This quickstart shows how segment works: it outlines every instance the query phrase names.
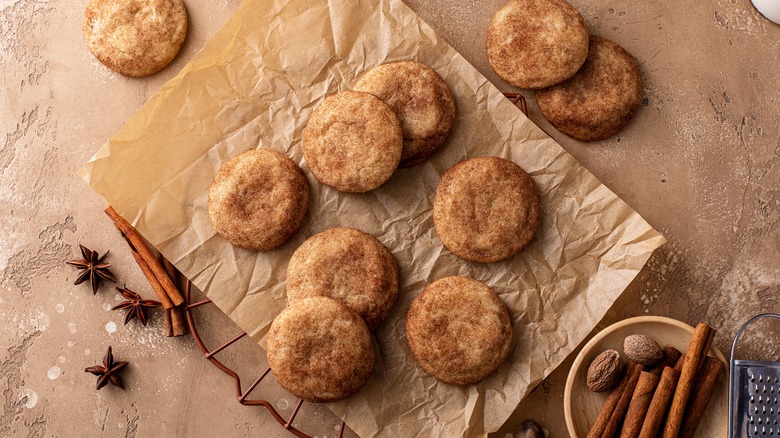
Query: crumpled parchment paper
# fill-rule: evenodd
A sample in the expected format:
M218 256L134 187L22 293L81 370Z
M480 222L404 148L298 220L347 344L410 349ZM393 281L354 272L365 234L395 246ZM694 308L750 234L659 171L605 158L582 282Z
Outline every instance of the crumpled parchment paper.
M176 77L166 84L81 170L82 176L245 331L261 344L272 320L285 306L284 280L289 256L307 237L331 227L353 226L376 236L391 249L399 263L402 288L399 301L389 319L377 333L377 367L366 386L348 400L329 405L360 436L427 437L472 436L499 429L525 395L558 366L586 336L665 239L526 117L400 0L347 1L305 0L246 0L225 26ZM343 194L317 183L302 158L301 134L312 110L326 95L350 88L363 72L383 62L414 59L432 66L450 86L457 100L458 116L447 145L423 165L397 171L388 183L368 194ZM490 264L468 263L448 253L433 228L432 203L436 186L444 171L465 158L492 154L515 161L531 174L541 196L542 221L533 244L508 261ZM404 321L410 302L428 283L447 275L464 275L490 284L508 306L513 319L516 346L509 360L492 376L478 385L458 387L437 382L418 368L405 342ZM311 193L310 213L299 233L279 250L257 253L233 247L214 232L207 219L207 189L220 164L247 149L262 147L286 153L302 166L310 181Z

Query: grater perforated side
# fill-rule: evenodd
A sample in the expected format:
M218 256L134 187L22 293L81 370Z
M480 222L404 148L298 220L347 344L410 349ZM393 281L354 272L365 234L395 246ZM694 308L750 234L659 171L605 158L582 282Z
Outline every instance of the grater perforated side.
M780 437L780 363L775 362L748 360L735 360L734 357L737 344L744 330L756 320L767 317L780 319L780 315L767 313L755 316L746 322L737 333L732 346L730 358L729 415L729 438Z

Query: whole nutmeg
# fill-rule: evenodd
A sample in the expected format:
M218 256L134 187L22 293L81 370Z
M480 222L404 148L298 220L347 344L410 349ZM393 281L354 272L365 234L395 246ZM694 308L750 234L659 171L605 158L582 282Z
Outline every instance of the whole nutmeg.
M622 376L622 361L619 353L615 350L610 349L603 352L596 357L591 363L588 369L586 379L586 384L589 389L594 392L601 392L606 391L614 387L619 383Z
M542 428L539 424L532 420L526 420L521 423L515 438L545 438L544 432Z
M663 360L663 351L656 341L649 337L641 334L637 334L626 337L624 341L623 349L626 356L633 361L645 366L653 366L659 363Z

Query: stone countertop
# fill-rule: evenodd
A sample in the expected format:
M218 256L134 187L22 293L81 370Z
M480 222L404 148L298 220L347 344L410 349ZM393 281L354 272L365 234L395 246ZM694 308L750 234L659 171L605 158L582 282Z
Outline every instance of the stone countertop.
M152 293L117 232L103 214L105 202L76 175L77 169L160 87L189 61L238 6L239 0L186 0L191 28L182 52L168 68L147 79L126 79L107 70L87 51L80 33L85 0L0 0L0 66L3 93L0 99L0 209L5 212L0 223L0 386L2 397L0 436L247 436L289 436L265 410L237 405L230 380L200 356L191 337L165 338L159 311L145 329L134 321L123 327L122 315L109 309L119 301L110 284L93 297L87 285L72 286L77 272L63 263L77 255L78 242L101 251L112 249L110 258L120 282L151 298ZM543 119L529 94L530 117L669 239L593 332L623 318L649 314L669 316L692 324L706 320L720 330L715 344L724 352L741 322L762 311L780 311L780 133L778 127L780 96L780 28L760 16L747 0L714 0L710 2L649 2L573 0L593 33L615 40L636 57L645 79L646 100L633 122L616 137L585 145L561 135ZM488 66L483 42L488 21L504 0L406 0L429 24L503 91L514 91L494 75ZM563 386L573 354L522 403L513 417L496 436L505 437L526 417L538 420L556 437L566 436L562 407ZM124 376L127 392L110 387L94 391L95 378L82 370L100 361L110 343L118 359L132 362ZM225 352L224 359L250 383L265 360L262 351L247 338ZM298 426L314 435L335 437L338 422L325 408L305 405ZM742 355L778 360L777 325L754 332ZM211 344L232 337L239 330L213 307L198 316ZM292 413L296 399L271 385L259 386L284 416Z

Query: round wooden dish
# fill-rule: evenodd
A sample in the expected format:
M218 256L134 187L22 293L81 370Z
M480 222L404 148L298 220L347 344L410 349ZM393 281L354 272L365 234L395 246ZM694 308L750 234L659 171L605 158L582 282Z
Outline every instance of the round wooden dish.
M669 318L653 316L646 316L627 319L616 323L603 330L591 339L580 352L574 362L567 378L564 395L564 412L569 434L574 438L585 438L598 415L609 392L593 393L586 386L586 373L591 361L600 353L607 349L616 349L624 359L622 344L625 337L634 334L644 334L656 340L662 346L671 345L684 353L687 349L694 329L685 323ZM727 436L728 397L728 372L723 372L718 387L712 397L708 409L697 430L696 437L709 438ZM723 361L727 371L727 361L718 349L713 346L709 354Z

